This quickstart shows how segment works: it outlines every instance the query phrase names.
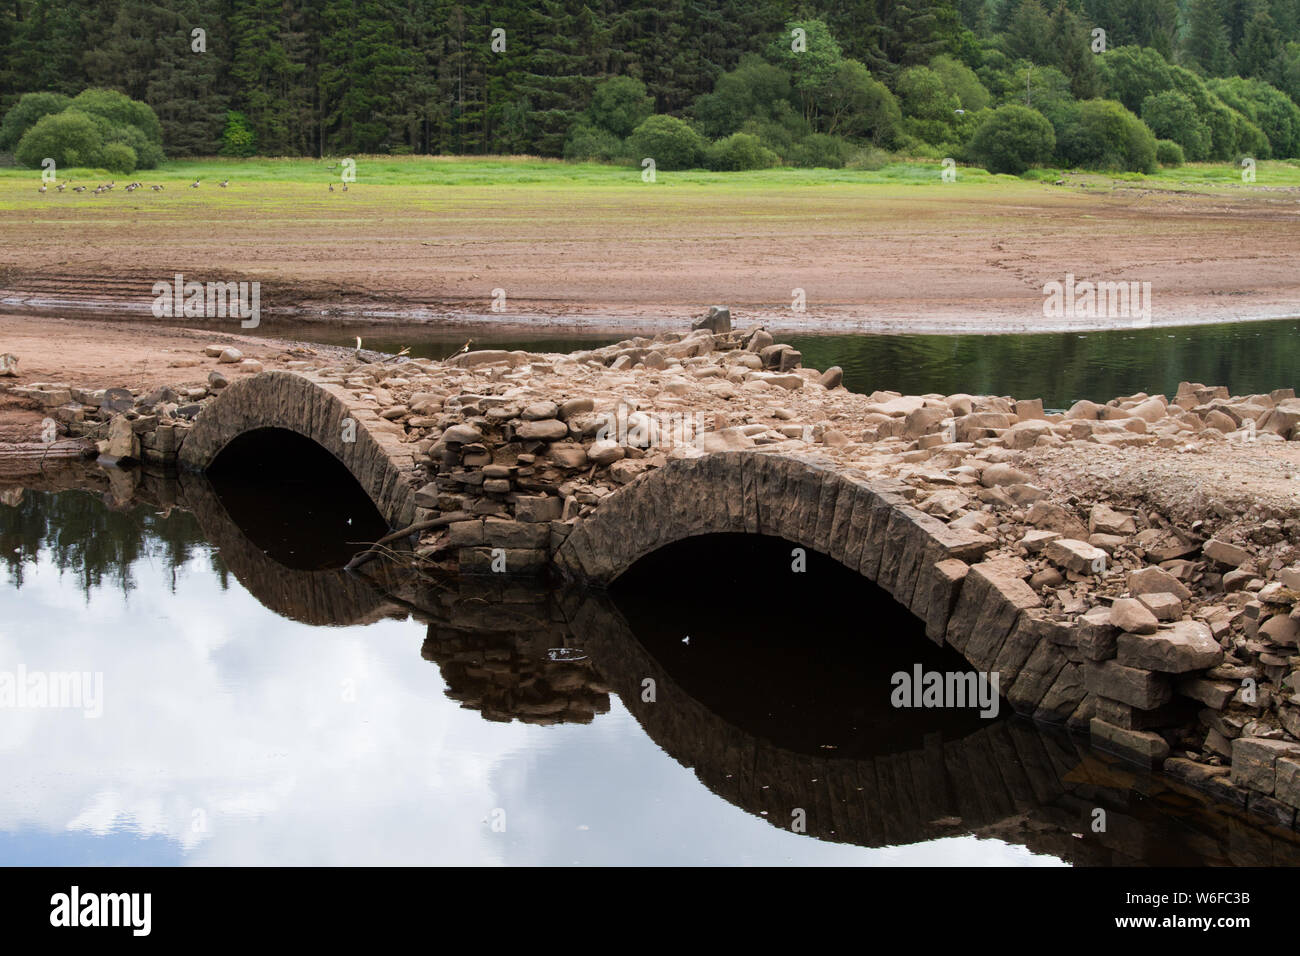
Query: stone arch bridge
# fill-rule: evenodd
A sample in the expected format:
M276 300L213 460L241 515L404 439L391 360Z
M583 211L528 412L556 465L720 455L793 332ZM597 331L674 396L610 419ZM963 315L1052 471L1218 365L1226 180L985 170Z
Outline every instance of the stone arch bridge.
M880 404L800 373L787 347L763 358L723 336L692 335L655 353L637 346L617 354L561 357L508 352L470 352L440 363L360 364L301 371L272 371L237 380L209 402L177 439L180 465L205 470L241 435L266 428L292 431L315 442L345 466L393 528L425 525L416 553L464 576L557 574L586 587L603 588L645 556L678 541L721 532L773 536L826 555L880 588L922 621L928 639L957 650L974 671L997 675L1001 694L1020 715L1090 733L1095 745L1180 774L1217 797L1294 828L1300 796L1272 797L1278 748L1264 740L1228 779L1219 767L1171 756L1171 745L1204 750L1210 743L1197 711L1224 709L1235 690L1215 669L1225 658L1206 625L1187 616L1154 634L1121 633L1101 600L1088 611L1045 605L1015 544L945 520L943 500L922 511L916 488L833 452L851 440L828 429L809 443L807 426L717 422L687 448L650 452L609 438L600 423L604 402L637 384L631 365L651 380L662 361L692 362L701 386L662 376L635 396L680 415L699 401L737 395L736 385L758 386L768 407L814 380L829 404L869 421L861 442L900 437L916 425L919 449L962 448L955 459L994 445L1006 453L1081 423L1045 421L1036 401L1018 414L977 408L1007 406L1007 400L952 396L936 409L918 397ZM1096 550L1067 528L1057 564L1086 582L1091 567L1069 563ZM1094 417L1081 429L1113 437L1109 422ZM805 416L827 408L800 400ZM717 362L702 353L716 346L725 350Z
M994 540L976 532L956 529L910 505L903 486L810 455L747 450L716 452L675 460L641 474L601 500L590 514L561 521L560 498L545 494L514 494L515 522L506 514L466 515L452 526L444 545L458 556L462 570L489 571L493 553L506 555L506 568L534 570L546 565L573 580L603 588L643 556L677 541L711 533L745 533L774 536L827 555L879 586L923 621L929 639L956 648L977 671L999 672L1002 693L1019 712L1049 721L1085 728L1093 710L1073 629L1047 619L1033 590L999 561L982 561ZM339 385L294 372L273 371L237 381L206 407L180 445L179 460L184 467L203 471L238 436L262 428L286 429L313 440L345 465L392 526L405 527L417 515L421 484L427 477L418 445L409 441L402 427L382 418L371 403ZM465 454L462 448L443 447L442 453ZM488 465L479 465L480 474L494 474Z

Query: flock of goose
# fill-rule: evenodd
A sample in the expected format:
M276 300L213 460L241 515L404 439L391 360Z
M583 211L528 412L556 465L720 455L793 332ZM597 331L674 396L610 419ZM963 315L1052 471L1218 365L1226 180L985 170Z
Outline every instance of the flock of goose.
M116 186L115 180L108 183L99 185L93 189L93 194L97 195L113 190ZM133 182L125 185L125 191L129 193L145 187L145 183ZM60 194L71 184L72 180L56 183L56 189ZM84 192L89 188L85 185L72 186L72 191L78 193ZM160 184L153 184L148 187L153 191L158 192L163 191L165 187ZM48 192L47 184L42 182L38 189L38 193L44 194ZM197 189L201 186L201 180L196 179L188 188ZM229 186L229 178L216 184L223 189ZM348 185L345 181L341 187L343 192L348 192ZM331 193L335 191L334 184L330 183L327 190Z
M91 191L96 195L110 191L117 187L115 181L110 181L109 183L98 185ZM139 189L145 188L145 184L138 182L131 182L125 186L125 191L129 193ZM54 188L61 194L73 181L58 182ZM72 192L81 193L86 191L89 187L85 185L72 186ZM163 191L165 187L160 184L153 184L148 187L155 192ZM45 194L48 190L47 184L42 182L38 189L38 193ZM197 179L188 188L198 189L201 185L201 181ZM229 185L229 178L216 184L223 189Z

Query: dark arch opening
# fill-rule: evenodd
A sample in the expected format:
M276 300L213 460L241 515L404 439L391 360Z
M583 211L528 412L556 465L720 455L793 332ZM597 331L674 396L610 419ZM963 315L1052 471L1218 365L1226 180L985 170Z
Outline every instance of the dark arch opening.
M891 703L895 673L971 673L971 665L953 649L937 646L925 637L923 623L879 587L825 555L806 549L806 571L793 571L795 544L779 538L744 534L712 534L682 540L641 558L612 585L611 594L638 640L684 691L727 722L786 750L829 757L863 758L918 749L935 739L956 740L1010 715L1010 706L999 700L997 718L980 717L978 708L898 708Z
M296 570L318 570L342 567L360 549L388 533L388 524L350 470L319 444L291 430L264 428L243 433L224 446L205 473L222 506L251 542L278 563Z

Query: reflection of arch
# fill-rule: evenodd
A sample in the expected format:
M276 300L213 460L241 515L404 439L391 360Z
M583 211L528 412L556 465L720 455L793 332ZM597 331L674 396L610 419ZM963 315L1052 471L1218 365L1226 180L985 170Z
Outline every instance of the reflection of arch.
M933 735L922 749L864 759L847 759L786 751L723 720L680 688L675 679L640 644L615 606L608 599L576 597L566 603L566 616L576 641L589 652L608 685L657 744L680 763L693 769L703 784L729 802L787 828L794 808L806 810L808 834L827 840L873 846L904 844L975 831L1052 803L1064 793L1055 760L1078 764L1077 755L1063 738L1046 736L1023 722L999 722L953 742ZM643 681L654 680L655 701L642 700Z
M380 418L372 404L361 401L341 386L317 382L299 373L275 370L232 382L205 408L184 438L178 455L183 468L204 471L234 438L249 431L270 427L288 429L311 439L344 464L366 491L382 515L393 525L406 526L414 516L413 484L417 476L413 446L403 442L403 428ZM354 429L345 425L349 419L356 424Z
M954 740L928 739L922 747L865 758L839 758L787 751L724 721L686 693L640 643L612 599L598 592L526 592L503 583L462 581L455 587L424 590L410 598L416 618L429 624L421 654L440 666L452 697L492 721L585 722L605 710L602 695L615 692L650 738L719 797L786 830L794 807L807 810L807 834L820 839L866 846L888 846L959 835L995 838L1080 864L1191 863L1246 865L1300 860L1294 841L1227 816L1194 791L1176 789L1168 777L1148 773L1094 751L1067 733L1017 719L998 722ZM1164 832L1194 832L1192 853L1161 859ZM550 661L546 652L560 646L588 656L581 664ZM1110 822L1107 833L1090 832L1091 812L1105 807ZM656 681L656 701L642 701L643 679Z
M180 505L195 515L206 539L217 549L226 567L258 601L281 616L307 624L340 626L369 623L393 615L397 610L372 583L340 570L303 570L287 568L270 557L248 539L244 532L230 517L205 478L194 475L182 475Z
M964 834L999 839L1079 864L1198 863L1217 865L1300 865L1297 834L1261 828L1258 819L1226 815L1223 806L1161 774L1152 773L1086 747L1083 741L1060 730L1016 718L998 722L954 740L931 737L919 748L862 759L839 759L786 751L723 721L687 694L642 646L613 602L601 594L564 592L562 602L570 643L590 653L598 674L656 744L696 775L709 791L787 831L795 807L807 811L807 834L826 840L866 846L895 845ZM1108 830L1099 834L1090 830L1094 808L1107 810ZM656 701L644 702L641 693L646 677L656 681ZM1167 851L1162 834L1176 830L1183 850Z
M202 476L185 475L182 481L182 506L195 514L207 540L216 547L225 565L245 589L266 607L287 618L311 625L349 625L369 623L393 615L396 609L371 583L340 570L303 570L287 568L262 552L231 519L208 483Z

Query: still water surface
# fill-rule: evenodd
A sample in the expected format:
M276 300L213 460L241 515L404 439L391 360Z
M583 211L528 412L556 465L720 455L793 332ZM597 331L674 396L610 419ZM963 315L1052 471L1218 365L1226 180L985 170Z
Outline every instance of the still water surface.
M102 673L102 717L71 709L0 709L0 861L12 864L523 864L720 863L1013 865L1300 862L1293 844L1201 808L1195 800L1064 735L1015 719L983 720L971 713L900 711L889 707L892 672L965 667L925 640L920 627L876 588L815 555L805 575L790 574L788 543L703 538L646 561L611 597L485 583L430 587L382 573L368 582L302 561L283 566L264 553L268 530L239 528L227 507L248 518L248 489L145 480L127 498L121 474L79 478L84 490L3 492L0 507L0 671ZM271 509L298 508L298 522L320 506L283 487ZM1097 806L1109 813L1110 834L1091 833L1088 823ZM283 539L280 554L302 552Z
M905 394L956 393L1012 395L1021 398L1042 398L1049 407L1065 407L1082 398L1100 401L1138 392L1175 394L1180 380L1228 386L1233 394L1263 393L1300 384L1300 320L1290 320L1112 331L994 335L779 335L802 352L805 366L824 369L837 364L845 370L845 386L854 391L895 390ZM475 348L500 348L564 352L610 344L619 339L557 335L507 337L432 329L426 326L347 328L323 326L287 326L269 322L262 333L335 345L351 345L362 334L364 347L393 352L409 347L413 356L441 358L458 351L472 335Z

